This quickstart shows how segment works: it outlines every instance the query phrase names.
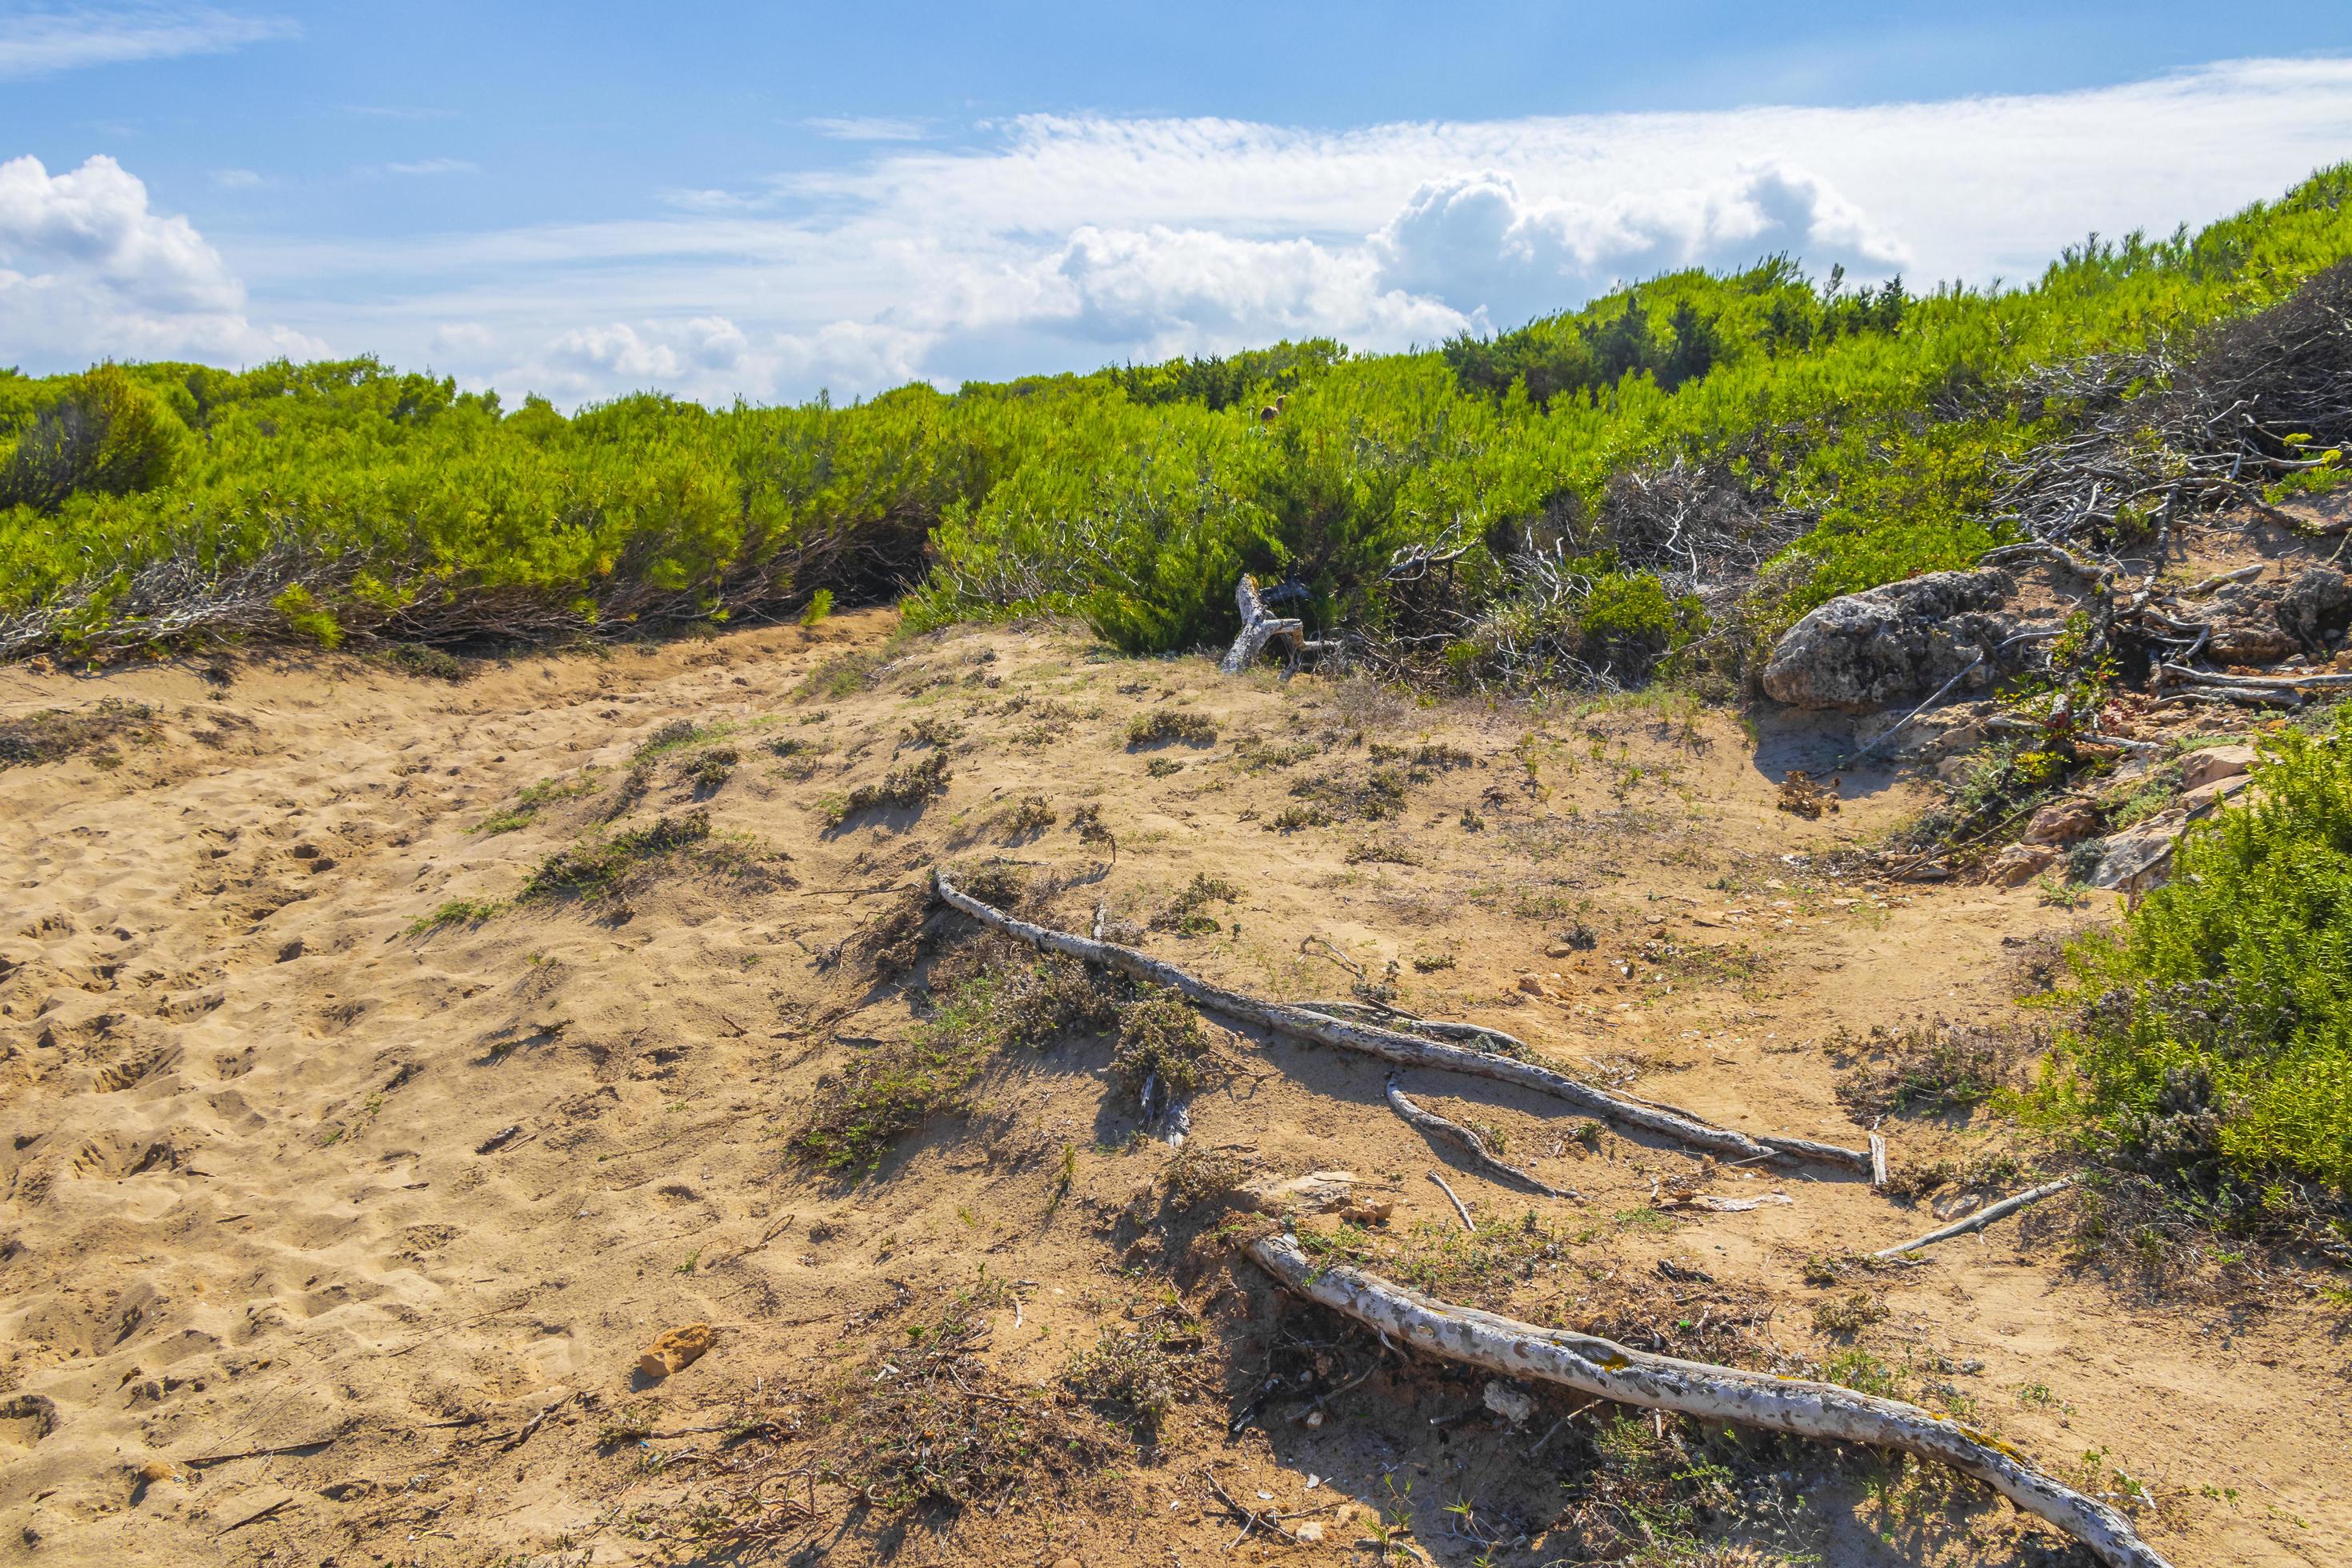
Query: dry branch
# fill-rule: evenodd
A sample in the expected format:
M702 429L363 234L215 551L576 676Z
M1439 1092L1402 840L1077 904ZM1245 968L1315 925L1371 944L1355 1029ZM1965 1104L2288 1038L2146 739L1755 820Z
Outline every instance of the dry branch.
M2169 681L2187 682L2221 689L2263 692L2282 692L2304 689L2325 689L2352 687L2352 674L2317 673L2268 677L2245 677L2190 669L2176 664L2167 663L2159 666L2160 674Z
M1419 1105L1404 1095L1392 1074L1386 1081L1386 1094L1389 1104L1399 1115L1427 1136L1451 1143L1463 1152L1475 1169L1494 1179L1514 1184L1548 1197L1582 1199L1581 1194L1556 1188L1536 1176L1497 1158L1476 1131Z
M1429 1180L1435 1184L1450 1201L1467 1232L1475 1234L1475 1226L1466 1205L1451 1186L1433 1169L1426 1173Z
M1894 1449L1950 1465L2083 1542L2109 1568L2169 1568L2116 1510L2058 1483L2000 1440L1908 1405L1835 1385L1641 1352L1603 1339L1538 1325L1441 1301L1343 1265L1318 1265L1288 1234L1253 1242L1250 1255L1273 1277L1297 1293L1438 1357L1643 1407L1822 1439Z
M1968 1233L1984 1228L1993 1221L2072 1186L2072 1178L2062 1178L1985 1206L1958 1222L1902 1244L1874 1253L1878 1259L1894 1258Z
M1035 946L1174 990L1200 1007L1265 1029L1403 1066L1457 1072L1530 1089L1619 1124L1726 1157L1747 1159L1776 1154L1868 1172L1867 1152L1789 1137L1759 1137L1708 1124L1686 1113L1606 1092L1538 1064L1368 1025L1357 1024L1217 987L1135 949L1075 935L1019 920L954 888L942 868L934 869L935 883L943 902L992 928Z
M1270 641L1281 644L1289 657L1295 659L1306 649L1302 621L1296 618L1272 616L1266 612L1254 577L1244 573L1237 584L1236 599L1243 619L1242 629L1221 663L1220 669L1227 675L1238 673L1255 663Z

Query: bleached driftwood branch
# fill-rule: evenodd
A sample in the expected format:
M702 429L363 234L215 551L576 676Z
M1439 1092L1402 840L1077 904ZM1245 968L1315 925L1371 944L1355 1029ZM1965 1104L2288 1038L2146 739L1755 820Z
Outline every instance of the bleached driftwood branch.
M1254 576L1244 573L1236 586L1236 600L1243 620L1243 627L1219 666L1223 674L1236 674L1253 665L1271 642L1281 645L1287 658L1294 662L1309 655L1326 652L1334 645L1305 638L1303 622L1295 617L1277 617L1267 613Z
M1704 1122L1687 1114L1612 1094L1538 1064L1373 1026L1349 1021L1220 988L1137 950L1040 926L1009 915L955 889L943 868L934 868L935 884L941 900L968 916L1031 945L1174 990L1199 1007L1274 1032L1405 1066L1451 1071L1512 1084L1559 1100L1588 1114L1727 1158L1750 1160L1777 1155L1868 1172L1868 1153L1811 1141L1775 1136L1757 1137Z
M1646 1353L1600 1338L1549 1328L1437 1300L1344 1265L1316 1263L1288 1234L1253 1242L1250 1255L1271 1275L1292 1291L1440 1358L1508 1375L1538 1380L1621 1403L1810 1437L1889 1448L1949 1465L2083 1542L2109 1568L2170 1568L2117 1510L2058 1483L2003 1442L1915 1406L1836 1385Z
M1478 1132L1415 1103L1402 1091L1393 1074L1386 1081L1386 1097L1391 1106L1401 1117L1427 1136L1453 1144L1465 1155L1475 1168L1492 1178L1549 1197L1581 1199L1581 1194L1554 1187L1531 1173L1506 1163L1493 1153Z
M1873 1254L1877 1258L1890 1258L1984 1227L1995 1221L2072 1186L2072 1178L2062 1178L1985 1206L1961 1220L1916 1238Z

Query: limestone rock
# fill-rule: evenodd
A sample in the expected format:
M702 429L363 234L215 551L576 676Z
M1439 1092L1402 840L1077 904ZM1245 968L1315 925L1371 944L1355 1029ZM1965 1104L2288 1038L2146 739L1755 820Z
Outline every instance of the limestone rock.
M2078 798L2066 798L2054 802L2040 810L2029 824L2023 837L2025 843L2032 845L2054 845L2069 843L2096 834L2099 826L2098 813L2091 802Z
M2186 824L2187 814L2177 806L2106 838L2101 864L2090 880L2093 887L2103 889L2146 889L2159 885L2167 878L2174 844Z
M1514 1428L1524 1426L1533 1414L1533 1402L1529 1395L1499 1380L1490 1379L1485 1385L1482 1401L1486 1408L1500 1415Z
M2017 624L1993 611L2016 584L2008 574L1996 570L1935 573L1832 600L1808 614L1779 641L1762 676L1763 689L1777 701L1805 709L1867 712L1906 700L1924 698L2015 633ZM1979 685L1987 684L1995 672L1990 658L1976 671Z
M1345 1170L1321 1170L1285 1181L1255 1183L1242 1189L1243 1195L1257 1212L1273 1213L1298 1209L1323 1212L1357 1206L1353 1191L1358 1176Z
M2186 792L2180 798L2179 806L2192 818L2200 816L2233 796L2251 787L2253 782L2248 774L2240 774L2218 778Z
M2252 745L2237 744L2208 748L2189 752L2180 763L2180 777L2185 789L2195 790L2222 779L2249 773L2256 757L2255 749Z
M2045 845L2021 843L2010 846L1992 860L1988 867L1988 875L1994 883L2002 886L2018 886L2031 880L2056 862L2059 857L2056 849Z
M644 1351L639 1358L638 1370L647 1377L659 1378L672 1374L693 1363L708 1352L715 1342L714 1331L708 1323L697 1322L667 1331Z

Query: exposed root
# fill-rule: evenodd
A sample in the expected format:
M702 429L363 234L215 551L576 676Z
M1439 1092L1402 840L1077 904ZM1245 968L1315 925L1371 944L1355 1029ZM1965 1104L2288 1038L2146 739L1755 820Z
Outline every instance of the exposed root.
M1134 949L1023 921L956 889L942 869L934 868L935 882L943 902L992 928L1040 948L1171 988L1199 1007L1271 1031L1403 1066L1454 1071L1520 1086L1629 1128L1732 1159L1751 1160L1777 1155L1868 1173L1868 1152L1811 1141L1776 1136L1755 1137L1703 1121L1685 1112L1604 1091L1541 1065L1391 1029L1355 1023L1223 989Z
M1492 1178L1549 1197L1581 1199L1582 1194L1553 1187L1536 1176L1496 1158L1476 1131L1418 1105L1402 1093L1393 1074L1386 1081L1386 1094L1389 1104L1402 1118L1426 1136L1446 1142L1460 1149L1477 1170Z
M1638 1352L1603 1339L1538 1325L1440 1301L1341 1264L1312 1260L1291 1235L1261 1237L1248 1248L1255 1261L1292 1291L1441 1358L1634 1405L1821 1439L1889 1448L1949 1465L2083 1542L2109 1568L2169 1568L2116 1510L2060 1484L2000 1441L1912 1405L1843 1387Z

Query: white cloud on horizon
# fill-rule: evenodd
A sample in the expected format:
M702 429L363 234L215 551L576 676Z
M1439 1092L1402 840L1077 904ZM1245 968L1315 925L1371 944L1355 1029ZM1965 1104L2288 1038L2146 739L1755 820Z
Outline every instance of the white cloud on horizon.
M1075 369L1326 333L1372 351L1431 342L1464 327L1507 327L1628 280L1682 266L1738 267L1787 250L1819 273L1838 263L1857 278L2023 279L2083 233L2204 223L2352 153L2352 60L2246 61L2094 91L1835 109L1789 108L1387 125L1329 132L1223 121L1027 117L979 146L889 145L856 166L782 177L747 191L670 190L636 217L347 244L302 240L242 246L238 268L273 317L401 363L431 359L469 384L577 402L653 385L708 401L861 395L906 381ZM77 357L125 352L100 333Z
M411 162L394 162L383 165L382 172L390 175L404 177L432 177L445 175L479 174L479 165L470 161L447 157L437 157Z
M929 136L928 121L911 118L872 116L849 116L845 117L814 117L802 120L801 124L829 140L850 142L920 142Z
M234 15L207 7L161 5L26 9L0 18L0 79L22 79L102 65L226 52L248 44L297 36L299 27L289 18Z
M110 158L98 154L77 169L52 176L38 160L28 155L0 163L0 338L12 352L85 361L100 358L189 358L248 363L285 354L323 354L320 340L284 329L256 327L245 314L246 289L185 217L154 213L143 184Z

